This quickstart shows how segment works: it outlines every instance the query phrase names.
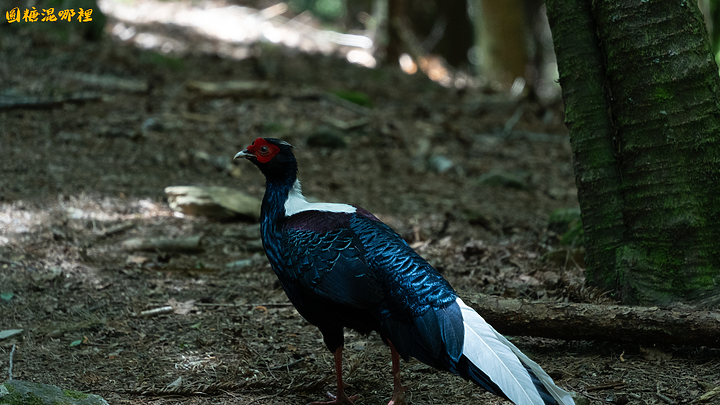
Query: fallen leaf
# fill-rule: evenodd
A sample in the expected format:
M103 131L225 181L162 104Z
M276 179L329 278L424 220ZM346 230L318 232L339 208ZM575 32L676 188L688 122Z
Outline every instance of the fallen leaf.
M172 298L167 303L173 308L173 312L177 314L183 315L187 315L189 313L194 309L195 309L194 304L195 300L191 300L183 302L179 302Z
M13 329L9 330L4 330L0 331L0 340L14 336L19 334L24 330L22 329Z
M126 264L135 264L142 265L149 261L150 260L146 257L137 255L129 255L126 261Z
M645 359L649 361L658 361L656 362L668 361L672 359L672 353L664 352L656 348L646 348L640 347L640 351Z

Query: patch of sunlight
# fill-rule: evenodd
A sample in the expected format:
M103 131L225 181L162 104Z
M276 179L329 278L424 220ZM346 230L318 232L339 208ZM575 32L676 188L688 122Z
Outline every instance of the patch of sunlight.
M11 204L0 204L0 246L8 245L13 242L15 236L21 236L28 233L48 220L49 217L47 212L37 209L30 209L26 207L23 201L17 201Z
M0 246L16 243L27 234L43 231L53 224L68 220L72 221L69 226L76 226L79 230L89 226L97 232L102 232L103 223L162 217L173 217L174 213L167 205L154 202L149 199L130 201L106 198L94 199L82 193L81 195L68 197L67 201L60 199L55 203L43 206L36 206L30 207L21 200L11 203L0 204Z
M411 56L404 52L399 58L399 63L402 70L407 74L412 75L418 71L417 66L413 60Z
M370 68L376 67L377 63L375 59L370 52L363 50L351 50L346 57L349 62L353 63Z
M187 355L180 355L179 361L174 364L175 369L186 370L199 371L203 371L208 368L212 369L221 363L216 357L212 356L205 355L201 357L200 355L189 354Z
M318 29L312 16L304 12L291 20L282 16L288 9L287 3L280 3L261 10L233 5L228 6L225 2L213 0L191 1L127 0L98 0L98 5L111 21L110 32L121 41L132 43L141 48L158 50L164 53L187 53L192 46L189 42L207 41L197 47L204 52L212 52L235 59L245 59L253 54L247 49L253 43L264 41L299 49L310 53L339 54L362 66L375 67L376 63L371 51L374 46L373 40L366 35L348 34ZM185 35L159 34L157 25L164 26L169 33L182 29ZM148 27L155 27L152 33Z

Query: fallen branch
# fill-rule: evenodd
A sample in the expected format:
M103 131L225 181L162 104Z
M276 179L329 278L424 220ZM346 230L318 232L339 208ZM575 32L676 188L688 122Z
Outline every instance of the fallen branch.
M615 388L622 387L626 385L626 381L617 381L609 383L593 386L592 386L585 388L585 391L588 392L596 390L604 390L610 388Z
M630 342L645 344L676 344L697 346L720 347L720 311L697 311L660 309L656 307L634 307L615 305L602 305L529 301L514 299L508 299L480 294L463 294L463 300L481 314L485 320L503 334L512 335L522 335L571 340L596 340Z
M0 110L23 109L41 109L59 107L66 103L80 103L92 101L98 101L102 99L102 95L97 92L79 92L56 96L0 96Z
M135 223L130 221L126 221L109 227L103 230L99 235L105 237L109 236L126 231L135 227Z
M216 82L206 82L190 80L185 84L187 89L194 92L203 97L212 98L234 97L247 98L266 97L270 92L270 85L268 82L254 81L242 81L238 80L234 81Z
M720 386L719 386L712 389L701 396L701 397L694 401L694 403L701 402L708 402L716 397L720 397Z
M172 313L174 309L173 308L172 306L165 306L161 307L143 311L137 316L144 317L150 317L159 315Z
M16 349L16 345L14 343L13 345L9 356L8 379L11 380L13 379L12 373L13 369L13 357Z
M127 251L150 251L173 252L187 253L192 252L198 252L203 250L201 242L201 236L189 236L191 237L177 238L134 238L126 240L122 244L123 249Z
M245 389L263 388L271 385L271 382L263 380L250 382L246 381L217 383L210 384L188 385L161 388L151 387L138 387L134 389L126 391L135 394L145 396L154 396L177 395L185 396L206 395L211 395L220 393L226 391L235 391Z
M98 75L79 72L67 74L67 78L92 86L107 90L117 90L135 93L147 93L149 90L148 80L122 78L110 75Z

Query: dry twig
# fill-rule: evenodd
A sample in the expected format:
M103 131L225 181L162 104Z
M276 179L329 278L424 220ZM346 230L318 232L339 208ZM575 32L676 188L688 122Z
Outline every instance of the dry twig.
M13 379L12 375L13 363L13 356L16 349L16 345L14 344L13 344L9 357L9 366L8 368L9 380L11 380Z

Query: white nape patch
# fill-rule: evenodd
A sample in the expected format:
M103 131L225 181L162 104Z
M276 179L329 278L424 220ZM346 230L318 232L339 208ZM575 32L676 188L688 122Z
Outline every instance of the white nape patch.
M285 209L285 216L288 217L303 211L320 211L344 213L356 213L356 208L347 204L323 203L309 203L302 194L301 187L299 180L297 179L292 188L284 205Z

